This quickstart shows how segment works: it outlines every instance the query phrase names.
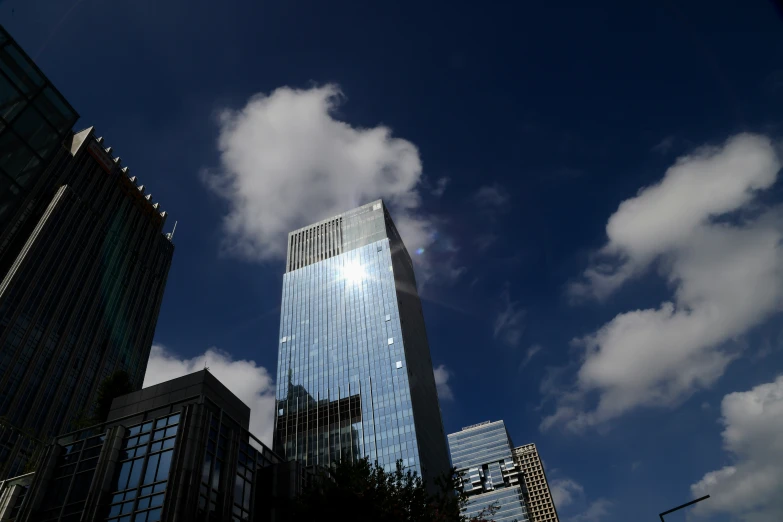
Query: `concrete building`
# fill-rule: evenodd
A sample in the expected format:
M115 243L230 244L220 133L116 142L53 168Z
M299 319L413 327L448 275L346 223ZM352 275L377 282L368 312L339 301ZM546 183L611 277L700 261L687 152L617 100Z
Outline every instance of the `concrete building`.
M400 459L407 468L420 473L429 484L450 466L422 309L417 290L412 261L383 202L378 200L290 233L283 287L277 380L276 450L287 458L325 467L343 458L354 459L366 456L390 471Z
M492 422L488 421L466 427L460 431L448 435L452 464L462 476L461 486L463 492L469 497L465 512L468 517L476 516L483 512L488 516L488 507L493 506L498 509L491 518L496 522L525 522L529 520L525 500L525 486L520 477L521 472L512 455L513 444L502 420Z
M127 371L136 390L141 387L174 248L170 236L163 233L166 215L144 188L90 127L76 134L70 129L78 116L7 33L0 28L0 207L0 478L21 474L50 438L70 429L73 421L89 412L99 383L116 370Z
M108 422L58 437L54 443L46 447L41 465L36 472L0 482L0 520L19 522L70 522L99 520L108 522L277 521L284 517L286 503L300 492L308 475L296 462L287 463L248 432L250 409L205 370L114 399Z
M513 449L513 457L518 466L522 470L523 478L527 491L527 499L530 522L558 522L556 507L553 501L542 463L535 444L530 443Z

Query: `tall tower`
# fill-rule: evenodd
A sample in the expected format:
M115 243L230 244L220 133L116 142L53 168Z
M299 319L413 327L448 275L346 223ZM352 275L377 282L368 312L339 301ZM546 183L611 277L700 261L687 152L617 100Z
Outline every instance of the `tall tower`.
M29 212L17 215L3 237L17 231L7 245L19 245L7 251L12 260L0 283L0 478L19 474L35 452L52 437L70 429L73 421L90 411L99 383L118 369L128 373L135 390L142 385L174 247L163 231L166 215L146 191L94 133L91 127L67 138L20 207Z
M474 517L493 506L498 510L490 519L500 522L525 522L529 520L525 499L525 485L520 480L520 469L512 457L513 445L506 429L504 422L502 420L491 422L487 421L464 428L460 431L447 435L453 464L462 475L461 483L462 491L469 497L465 512L468 517Z
M72 127L78 118L78 114L5 30L0 25L0 278L5 273L25 242L24 236L31 230L23 228L32 222L29 217L37 200L36 193L51 187L45 180L49 172L52 158L63 150L64 143L72 134Z
M305 464L327 466L343 458L355 459L367 456L390 471L400 458L408 469L418 471L427 482L449 469L449 460L420 299L418 295L412 261L383 202L379 200L289 233L282 299L277 378L277 412L275 426L275 451Z
M541 460L535 444L531 443L517 447L513 451L514 459L522 471L528 494L528 505L531 522L558 522L558 516Z

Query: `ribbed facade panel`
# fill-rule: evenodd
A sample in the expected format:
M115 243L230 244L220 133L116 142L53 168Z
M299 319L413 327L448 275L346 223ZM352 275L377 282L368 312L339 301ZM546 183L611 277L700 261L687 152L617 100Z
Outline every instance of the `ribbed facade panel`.
M99 383L116 370L127 371L136 390L142 385L174 246L161 231L166 218L128 175L89 129L75 135L46 171L46 184L28 198L33 210L20 227L12 262L0 285L0 415L6 420L0 428L0 474L7 477L20 472L34 450L35 443L67 431L78 417L89 413Z

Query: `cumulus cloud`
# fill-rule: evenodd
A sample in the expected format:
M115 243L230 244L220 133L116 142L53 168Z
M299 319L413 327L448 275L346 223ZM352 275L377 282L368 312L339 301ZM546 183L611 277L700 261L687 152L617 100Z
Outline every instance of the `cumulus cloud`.
M494 338L500 340L509 346L513 347L518 345L524 329L524 324L525 310L521 308L519 302L511 300L509 288L507 284L501 295L501 301L503 304L503 308L498 314L495 320L493 334Z
M448 382L451 375L451 372L442 364L434 369L434 375L439 399L444 400L454 400L453 392Z
M783 221L779 208L765 209L755 200L759 192L774 185L781 163L771 141L763 136L743 134L730 139L721 147L705 147L679 159L666 173L661 182L641 190L637 196L623 202L607 222L608 243L598 252L597 262L584 272L583 279L570 287L573 296L603 299L632 278L641 274L655 263L673 291L672 299L655 308L632 310L620 314L595 332L573 342L584 350L574 387L560 395L557 411L542 421L542 430L560 422L575 430L605 422L639 406L675 406L696 390L710 386L739 354L741 347L730 342L779 311L783 302ZM598 396L595 409L584 408L588 394Z
M605 298L630 278L640 274L655 259L665 254L695 253L689 246L692 240L710 232L743 231L743 227L728 227L714 222L714 219L741 209L750 203L760 190L767 189L775 183L781 162L770 140L764 136L741 134L730 139L721 147L702 147L691 154L680 158L666 173L661 182L641 190L637 196L622 202L617 211L609 219L606 230L609 241L598 253L598 257L609 258L604 262L593 265L584 272L584 281L576 282L569 290L577 296Z
M271 447L275 404L275 388L273 379L265 368L257 365L254 361L242 360L233 360L230 355L215 348L210 348L202 354L186 360L166 350L163 346L153 344L143 385L147 387L185 375L203 370L206 366L213 375L251 409L250 432Z
M227 253L252 261L260 261L285 257L286 251L286 236L289 231L379 198L387 203L408 250L412 253L431 244L436 230L432 217L425 214L420 207L422 186L422 165L418 149L409 141L393 136L389 127L358 128L338 119L335 114L344 98L337 85L328 84L308 89L279 88L271 93L254 95L240 110L223 110L219 116L219 137L220 167L202 174L207 186L228 202L228 212L223 221L225 236L223 247ZM417 263L427 265L427 256L413 256ZM436 189L442 192L448 182L442 177Z
M573 503L575 500L584 495L584 490L582 486L574 480L566 478L552 480L550 484L550 491L556 508L563 508Z
M748 391L732 393L724 397L721 405L724 447L733 463L718 470L706 473L702 479L690 487L694 498L710 494L710 500L697 504L694 515L706 515L721 512L731 513L744 522L775 522L783 520L783 498L780 494L783 489L783 438L783 375L772 382L759 385Z

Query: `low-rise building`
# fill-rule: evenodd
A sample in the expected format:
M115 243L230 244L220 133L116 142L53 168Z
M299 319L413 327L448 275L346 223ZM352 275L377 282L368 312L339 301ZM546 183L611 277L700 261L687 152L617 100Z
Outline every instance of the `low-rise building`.
M46 447L36 472L0 482L0 520L20 522L56 522L100 521L115 522L246 521L276 521L282 519L289 500L299 493L310 474L296 462L287 462L249 432L250 410L208 371L204 370L116 398L106 423L61 436Z

